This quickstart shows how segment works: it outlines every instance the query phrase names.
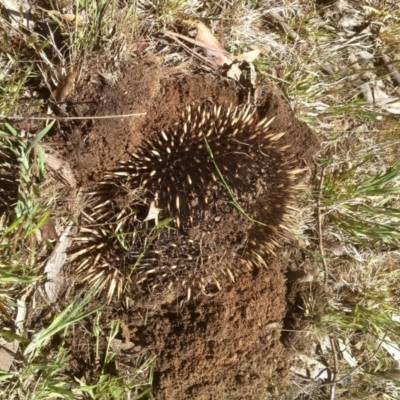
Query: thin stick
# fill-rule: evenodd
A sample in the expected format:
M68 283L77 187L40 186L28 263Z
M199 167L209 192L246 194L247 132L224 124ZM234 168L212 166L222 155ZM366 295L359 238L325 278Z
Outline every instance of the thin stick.
M186 39L192 43L196 44L196 41L179 34L177 34L173 32L168 31L164 34L174 40L188 51L188 53L202 61L206 64L211 68L215 70L219 67L208 58L196 52L180 40L179 41L178 36Z
M67 120L75 120L98 119L102 119L123 118L140 116L144 116L148 113L133 113L131 114L113 115L99 116L95 116L73 117L59 117L55 116L41 117L35 117L13 116L8 116L0 115L0 119L10 119L33 120L62 120L60 121Z
M377 353L381 350L382 344L386 338L386 333L382 338L375 352L364 362L355 367L354 369L345 375L341 378L327 382L323 382L318 385L323 386L335 385L344 381L348 378L355 372L358 370L362 369L362 367L366 365L375 357Z
M336 381L336 378L338 374L339 368L337 353L336 348L336 344L334 338L332 334L330 334L329 337L332 350L333 354L334 362L331 381L334 382ZM336 389L336 383L333 383L330 388L330 400L334 400L335 399Z
M321 174L318 191L317 206L317 218L318 226L319 244L319 248L322 259L324 270L324 284L326 284L328 279L328 268L326 260L323 246L322 225L321 210L321 206L322 188L324 180L326 167L323 167Z

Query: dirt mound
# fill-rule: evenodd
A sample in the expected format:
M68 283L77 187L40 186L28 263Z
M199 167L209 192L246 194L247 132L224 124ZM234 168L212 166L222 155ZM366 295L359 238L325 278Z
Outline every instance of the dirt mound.
M158 355L155 379L155 398L160 399L259 399L268 391L269 385L276 386L284 385L288 375L289 354L281 342L281 330L287 309L285 272L287 268L287 252L283 252L274 259L267 260L268 268L240 276L234 284L228 284L222 292L196 297L182 308L174 300L174 294L150 295L135 299L135 307L120 314L129 329L129 338L123 338L134 343L137 354ZM64 126L63 132L57 139L59 150L70 162L82 187L90 186L101 179L105 171L115 167L117 162L126 160L145 137L168 128L178 120L185 106L207 100L221 105L240 104L247 96L246 91L231 81L209 75L194 75L164 76L162 71L154 61L135 59L125 65L114 83L108 82L100 75L88 76L81 80L74 94L69 100L68 108L72 115L85 116L123 115L135 113L146 113L142 116L92 120ZM266 86L259 101L258 109L260 116L276 117L271 127L275 132L286 132L285 139L293 148L300 165L312 168L312 157L318 147L318 140L306 125L295 119L290 108ZM102 311L115 319L115 309L121 309L117 303Z
M202 298L177 312L165 312L152 317L146 325L137 320L130 323L132 331L137 330L130 339L136 342L141 337L147 338L141 347L156 346L158 356L156 379L157 399L217 399L225 397L231 399L256 399L265 394L271 381L276 385L283 385L286 381L290 356L280 341L282 322L286 312L286 283L282 271L283 263L271 263L268 270L261 270L254 276L243 275L234 285L211 298Z

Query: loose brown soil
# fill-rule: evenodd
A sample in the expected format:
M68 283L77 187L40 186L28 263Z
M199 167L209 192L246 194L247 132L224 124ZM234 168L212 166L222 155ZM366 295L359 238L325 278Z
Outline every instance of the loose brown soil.
M234 284L226 284L224 290L215 294L193 296L192 302L179 304L172 290L156 295L142 294L128 309L116 301L102 310L103 322L119 317L124 327L121 339L134 344L133 352L119 354L120 372L133 366L132 359L139 355L157 355L154 390L155 399L262 399L271 388L284 386L287 382L290 352L283 344L281 332L287 312L287 285L285 275L290 257L289 245L278 256L267 261L268 268L241 275ZM58 135L52 138L54 147L67 159L73 168L80 186L85 189L102 179L103 173L129 157L128 152L133 152L143 139L156 132L167 129L175 123L186 105L207 101L224 105L242 103L248 93L232 81L208 74L166 76L154 60L134 59L124 65L114 85L95 73L79 79L76 90L68 100L68 111L70 115L84 116L122 115L134 113L147 113L143 116L94 120L64 125ZM292 146L301 167L313 169L312 158L318 148L318 140L305 124L295 119L289 107L268 87L264 87L258 102L260 116L276 116L271 128L277 132L286 132L285 139ZM90 329L81 329L70 343L77 360L77 372L93 357L92 349L84 344L91 338ZM73 272L69 281L74 282Z

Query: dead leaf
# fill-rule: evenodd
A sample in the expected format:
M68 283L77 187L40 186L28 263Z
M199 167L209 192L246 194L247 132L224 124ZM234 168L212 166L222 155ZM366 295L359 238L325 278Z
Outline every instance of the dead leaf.
M74 90L75 86L75 80L78 74L77 71L73 71L63 80L52 94L56 101L59 102L63 100Z
M220 43L214 36L211 32L201 21L195 24L197 28L196 41L196 45L202 47L204 52L206 56L214 60L216 65L221 66L225 64L229 64L232 62L232 58L230 54L226 51Z
M2 338L0 338L0 370L6 371L10 371L9 370L13 362L19 347L19 342L16 340L9 342Z
M232 63L230 67L226 74L226 76L230 78L236 80L234 81L239 81L241 76L242 72L238 63Z
M400 99L392 97L386 94L384 91L380 89L379 85L376 83L372 85L370 83L366 83L361 86L361 90L367 102L379 108L392 114L396 114L396 115L400 114Z
M257 76L255 68L253 64L246 61L241 62L236 60L229 66L228 66L224 73L226 76L238 82L243 86L249 88L253 91L257 90L256 89L256 78Z
M144 51L149 47L150 47L150 43L145 41L139 41L134 43L133 43L131 47L131 51L133 52L137 52Z
M63 14L56 10L47 10L43 8L39 7L37 8L40 9L50 15L53 15L59 17L65 21L68 22L74 22L75 20L75 15L73 14ZM78 24L79 24L83 21L78 16L77 20Z
M40 229L41 231L42 240L46 240L53 241L58 239L58 235L56 231L54 223L52 220L48 220L42 225Z
M245 63L253 67L252 63L259 55L261 51L260 49L256 48L248 52L235 56L228 53L223 46L214 36L210 30L203 23L199 22L195 24L197 32L195 39L190 38L174 32L168 31L165 32L166 35L172 38L190 53L201 61L215 70L219 70L221 66L225 68L225 74L229 77L237 81L241 79L244 69L240 63ZM193 50L183 43L178 38L182 39L201 48L206 57L200 55L198 51ZM255 83L251 77L250 80L255 88Z
M135 346L135 344L129 341L127 342L125 341L124 343L122 340L113 338L110 344L112 349L118 354L124 351L130 350L134 348Z
M121 332L122 336L125 340L125 344L128 345L130 342L130 332L129 327L123 319L121 319L120 322Z
M197 52L192 49L180 40L178 39L180 38L189 42L195 45L196 45L196 40L174 32L170 31L166 31L164 34L174 40L181 46L189 53L194 57L198 59L203 63L204 68L204 64L215 70L219 68L213 61Z
M13 362L19 347L19 340L14 340L10 342L0 336L0 370L7 371L9 370ZM17 309L16 316L14 322L16 328L16 332L19 336L23 337L24 333L24 326L26 319L27 310L26 303L26 297L31 293L27 293L19 299L17 299Z
M44 157L46 166L53 170L58 176L72 188L76 188L77 184L73 171L68 162L64 160L56 154L56 151L52 148L43 143L42 148L44 152Z
M32 30L36 25L32 18L31 11L30 12L31 7L27 0L3 0L2 3L5 9L6 13L10 19L11 25L13 28L17 28L21 25L28 29Z
M347 253L345 245L335 240L323 240L322 246L328 251L332 252L333 255L337 256L341 256L346 254Z
M349 365L349 366L353 368L357 367L357 360L352 356L351 351L349 344L340 339L337 339L338 347L344 359Z
M399 115L400 113L400 101L395 101L393 100L392 102L382 105L381 106L382 109L392 114Z
M290 369L294 374L315 380L329 381L330 379L331 373L328 367L317 360L306 355L302 354L297 354Z
M400 347L399 343L394 341L389 337L385 334L384 341L381 337L380 339L376 338L377 342L380 343L381 341L383 347L393 359L396 363L400 363Z
M17 300L17 314L15 320L15 325L17 329L17 334L21 336L23 335L24 331L24 324L26 319L27 309L26 304L26 300L24 296L21 297L21 298Z
M235 60L241 61L245 61L249 63L251 63L255 61L260 54L260 49L254 49L254 50L247 52L240 54L242 55L235 56Z
M72 240L70 233L73 224L70 222L66 229L65 229L45 266L44 272L47 274L47 280L45 284L45 291L48 297L50 302L53 303L57 300L59 292L64 282L64 278L61 272L66 260L67 256L66 252Z
M142 221L144 222L149 221L154 219L157 226L158 220L158 215L161 210L155 206L155 202L153 200L150 205L149 210L147 217Z
M188 60L176 66L168 67L164 67L162 71L163 75L163 76L167 77L181 72L188 68L188 67L190 64L190 60Z
M116 84L118 80L118 78L117 73L109 72L98 72L98 73L107 83L108 84L112 86Z
M212 33L203 23L200 22L196 24L197 29L196 40L196 45L203 48L204 54L215 63L216 66L230 65L236 61L251 63L255 61L260 54L261 50L257 48L252 50L235 56L226 51L221 43L216 39ZM239 76L236 66L229 74L233 76Z

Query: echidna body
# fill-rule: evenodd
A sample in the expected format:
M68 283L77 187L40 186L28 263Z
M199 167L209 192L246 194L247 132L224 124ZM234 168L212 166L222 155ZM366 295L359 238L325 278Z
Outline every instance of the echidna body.
M259 119L256 107L246 106L222 108L205 103L197 107L187 107L180 122L173 129L158 134L144 142L130 159L106 175L104 180L90 193L86 213L99 224L107 223L113 230L114 236L126 231L142 237L149 235L148 224L142 222L151 202L160 210L160 219L173 217L177 229L160 234L156 239L152 239L149 248L151 263L138 261L132 274L135 282L181 282L183 287L202 286L201 282L213 280L218 287L220 276L226 276L233 280L241 270L265 266L265 258L274 252L283 230L290 228L290 208L294 202L296 177L301 170L295 167L295 161L289 145L283 144L281 139L284 133L269 131L271 119ZM187 256L189 248L200 249L199 245L191 245L200 238L190 237L193 228L204 229L205 234L212 233L232 213L247 226L244 242L228 233L219 231L219 235L230 235L226 241L210 243L207 253L212 258L213 246L226 245L227 258L204 263L203 254L193 257L193 263L177 266L175 261ZM96 264L90 262L83 265L96 269ZM101 252L105 252L110 243L101 247ZM96 242L96 236L92 235L90 241ZM89 258L95 261L95 253L91 254ZM203 268L198 267L200 261Z

